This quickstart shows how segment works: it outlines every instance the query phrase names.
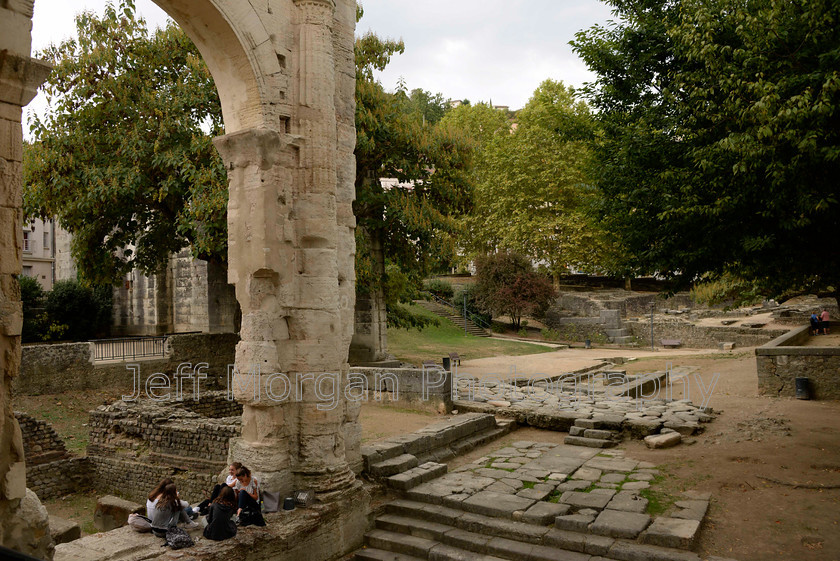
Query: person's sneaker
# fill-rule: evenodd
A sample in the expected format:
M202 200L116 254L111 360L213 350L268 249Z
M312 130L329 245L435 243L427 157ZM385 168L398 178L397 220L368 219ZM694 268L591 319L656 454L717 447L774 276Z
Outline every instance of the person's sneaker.
M232 515L231 519L234 523L234 524L238 526L240 521L238 515L234 514L235 515Z

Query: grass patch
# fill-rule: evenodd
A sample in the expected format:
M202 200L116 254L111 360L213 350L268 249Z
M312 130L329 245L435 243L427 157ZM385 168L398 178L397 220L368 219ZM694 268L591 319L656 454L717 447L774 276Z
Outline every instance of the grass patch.
M14 406L15 410L24 412L37 419L46 421L50 423L71 453L84 454L89 438L89 430L87 426L90 411L104 404L109 404L119 399L124 392L117 390L83 390L59 394L32 396L16 395L14 399Z
M562 494L562 492L558 490L553 490L544 500L547 502L554 503L558 503Z
M78 493L55 499L42 502L50 514L58 516L65 519L71 520L79 524L83 534L93 534L98 532L94 524L94 514L97 501L98 495L95 491L91 491L84 493Z
M523 481L523 488L526 489L534 489L536 482L528 481Z
M419 331L415 329L388 329L388 343L389 351L402 361L420 364L425 360L439 360L451 352L457 352L466 359L473 359L503 355L512 356L553 352L555 348L527 343L474 336L467 334L453 323L411 303L410 308L413 313L440 320L440 325L428 327Z
M644 489L639 492L640 496L648 500L647 513L652 516L659 516L668 510L675 503L675 498L668 495L661 491L650 488Z

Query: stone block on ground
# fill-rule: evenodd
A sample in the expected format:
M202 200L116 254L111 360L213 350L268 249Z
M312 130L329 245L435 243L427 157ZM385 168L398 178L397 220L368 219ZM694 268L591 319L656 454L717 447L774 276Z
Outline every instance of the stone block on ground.
M467 511L488 516L494 516L508 518L512 518L514 511L525 511L537 501L530 499L523 498L515 495L502 494L488 491L481 491L464 500L461 504L463 509Z
M612 495L596 493L586 493L574 491L568 491L562 494L560 502L571 505L573 509L590 508L601 510L610 502Z
M555 518L555 528L562 530L577 532L587 532L590 524L595 521L595 516L591 515L575 514L570 515L563 515Z
M642 535L642 543L664 547L684 549L691 549L694 545L699 532L700 522L696 520L692 520L663 517L658 517Z
M81 530L78 523L52 515L49 515L49 525L51 537L56 545L69 542L81 538Z
M649 501L633 492L622 491L615 495L606 508L614 510L629 512L642 513L646 512L646 509Z
M693 520L702 521L705 516L708 509L709 503L708 501L698 500L687 500L683 501L677 501L674 506L678 509L670 517Z
M140 513L145 514L145 506L125 500L115 496L107 495L98 499L94 514L94 526L101 532L106 532L126 525L129 514L134 513Z
M607 448L615 446L616 442L612 440L606 440L582 437L578 436L567 436L564 440L565 445L582 446L590 448Z
M594 522L590 527L590 533L616 538L635 539L650 523L650 516L646 514L606 509L600 513Z
M621 561L701 561L701 558L695 553L656 546L646 545L624 540L616 540L609 552L608 557L610 560Z
M402 454L402 455L370 465L370 473L375 476L380 477L389 477L401 473L418 466L419 462L415 455L408 454Z
M646 436L644 440L647 446L652 449L669 448L678 445L682 439L682 435L677 432L672 432L663 434Z
M533 524L544 525L548 525L553 523L557 516L566 515L571 509L570 505L558 503L554 503L541 501L531 507L523 513L521 520Z

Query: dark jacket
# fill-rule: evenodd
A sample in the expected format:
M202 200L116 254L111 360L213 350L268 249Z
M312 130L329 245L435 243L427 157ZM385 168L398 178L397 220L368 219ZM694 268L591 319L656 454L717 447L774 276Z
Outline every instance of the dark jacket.
M204 537L208 539L219 541L231 538L235 536L237 532L237 528L231 519L236 510L235 507L219 503L211 503L209 507L209 513L207 517L208 523L203 532Z

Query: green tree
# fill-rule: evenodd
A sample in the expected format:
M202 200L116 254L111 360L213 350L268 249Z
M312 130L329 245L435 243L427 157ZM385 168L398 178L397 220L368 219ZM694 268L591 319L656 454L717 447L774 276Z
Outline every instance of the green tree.
M697 280L746 279L774 297L803 291L828 292L840 299L840 251L832 242L840 225L840 211L835 178L840 170L840 30L840 4L834 1L726 0L617 0L612 3L618 21L609 27L596 27L580 33L572 44L598 78L587 90L605 130L598 152L598 181L609 226L625 249L624 271L660 273L673 281L674 288L686 287Z
M479 257L475 262L477 279L474 295L480 307L485 311L494 315L506 315L510 317L515 329L519 329L523 315L532 315L541 316L550 304L555 294L551 283L546 277L535 272L527 256L510 252L500 252Z
M47 48L40 56L55 66L44 88L50 105L43 119L35 119L32 131L35 141L25 149L25 211L29 216L54 217L73 235L72 252L82 278L93 283L111 282L135 268L151 273L161 270L170 254L190 245L196 258L226 259L226 172L210 138L222 131L220 103L214 83L194 44L173 24L150 35L143 20L134 17L132 0L121 0L119 6L109 3L101 17L85 11L76 17L78 37Z
M57 281L52 289L46 296L45 308L51 325L65 327L61 331L63 338L73 340L86 340L106 334L111 323L112 303L112 296L113 292L110 286L89 287L74 280Z
M399 305L411 297L412 289L420 286L422 279L442 263L448 263L454 254L458 223L456 218L469 210L471 185L468 172L472 145L469 139L454 128L443 124L433 125L419 112L407 109L405 95L387 93L372 73L384 68L392 56L405 50L402 42L381 39L370 32L356 40L356 95L357 161L355 214L357 218L357 288L359 293L376 301L387 302L389 323L393 326L419 326L424 324L423 318L410 313ZM387 187L382 185L381 178L395 178L400 184ZM406 282L389 282L389 276L397 273L405 276ZM393 294L394 287L403 287L403 294Z
M573 90L556 81L546 80L539 86L526 106L517 114L516 127L495 128L487 118L465 123L482 141L481 163L477 167L474 211L466 220L466 228L470 233L468 248L473 255L501 250L512 251L546 263L550 271L557 276L569 267L591 271L604 264L606 243L598 222L590 218L589 211L597 195L587 175L588 141L596 131L588 106L576 99ZM463 114L488 112L487 108L476 107L464 109Z
M405 111L409 113L413 113L421 115L425 122L431 124L436 124L441 120L449 109L449 100L444 98L440 93L434 94L419 88L416 88L406 95L404 102ZM404 90L399 91L404 94Z
M46 295L40 283L34 278L26 276L20 275L18 279L20 287L23 312L22 341L26 343L40 340L40 336L44 322L44 316L41 310L44 304L44 300Z

